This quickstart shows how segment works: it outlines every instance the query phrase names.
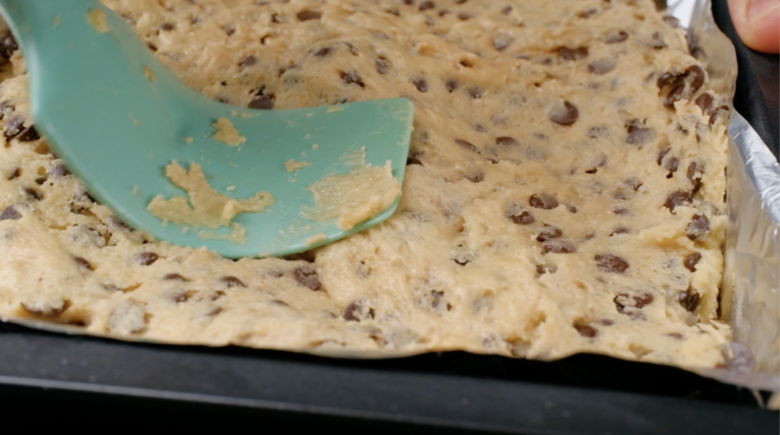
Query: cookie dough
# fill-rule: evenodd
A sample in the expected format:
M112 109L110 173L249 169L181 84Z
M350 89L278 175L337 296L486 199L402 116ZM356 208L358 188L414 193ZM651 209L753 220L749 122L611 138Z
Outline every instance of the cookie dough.
M246 138L240 134L231 121L224 117L220 117L212 126L217 130L212 136L213 139L231 146L238 146L243 144L246 142Z
M709 90L706 68L690 55L682 29L658 13L650 0L469 0L377 0L369 2L342 0L103 0L131 24L148 45L184 82L215 100L258 109L300 108L398 96L413 100L416 110L412 145L398 211L383 224L297 257L230 260L208 251L146 241L93 199L30 128L24 61L18 51L0 51L10 62L1 70L0 99L4 146L0 146L0 314L4 319L33 318L79 327L86 333L178 343L249 346L348 355L391 355L453 350L550 360L581 352L690 367L712 367L723 363L722 347L730 339L729 327L718 321L718 296L722 275L726 207L724 203L728 108L725 97Z
M202 170L201 164L191 162L189 171L185 170L176 161L166 167L166 175L174 184L187 192L189 200L181 196L175 196L169 199L164 199L162 195L155 196L147 208L150 213L166 222L195 227L217 228L231 225L231 221L237 214L245 212L261 212L276 202L274 196L268 192L259 192L250 198L242 200L236 200L220 193L209 185Z

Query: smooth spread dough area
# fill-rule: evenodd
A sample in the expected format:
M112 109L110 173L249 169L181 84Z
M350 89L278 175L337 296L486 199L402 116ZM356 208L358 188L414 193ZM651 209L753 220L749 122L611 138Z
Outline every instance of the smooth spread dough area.
M345 354L389 355L454 350L551 360L584 351L628 359L707 368L724 363L722 348L730 338L729 328L717 321L718 293L722 275L725 224L726 98L709 90L706 68L689 54L682 29L658 13L650 0L468 0L380 0L360 2L345 0L104 0L107 6L121 13L156 54L189 85L213 99L258 110L311 107L390 97L408 97L415 105L414 131L400 203L394 215L382 224L300 256L230 261L208 251L148 242L97 203L30 129L25 66L18 50L0 72L0 109L7 146L0 146L0 312L4 318L28 317L77 326L90 333L182 343L247 346Z

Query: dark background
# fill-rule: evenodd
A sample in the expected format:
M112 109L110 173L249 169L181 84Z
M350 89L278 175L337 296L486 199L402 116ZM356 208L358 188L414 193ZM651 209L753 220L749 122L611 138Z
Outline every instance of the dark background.
M94 338L52 334L9 324L0 324L0 412L5 430L43 428L158 430L216 431L247 428L257 432L290 430L386 433L455 433L480 432L538 434L774 434L780 433L779 413L759 409L753 393L672 368L624 361L593 355L581 355L549 363L459 353L433 354L395 360L369 361L334 360L280 352L233 348L216 349L134 344ZM737 40L724 1L715 0L714 15L721 28L734 40L740 64L735 108L747 118L777 156L778 148L778 56L754 53Z

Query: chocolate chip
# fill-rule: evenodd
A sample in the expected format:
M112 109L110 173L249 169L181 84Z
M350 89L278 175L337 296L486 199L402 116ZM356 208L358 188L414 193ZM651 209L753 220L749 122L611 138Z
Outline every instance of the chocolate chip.
M17 140L23 142L27 142L36 140L40 138L40 134L36 130L34 125L32 125L23 129L17 136Z
M698 306L700 302L700 295L691 289L685 291L680 293L678 300L682 307L691 312L695 311Z
M610 235L610 237L611 237L617 234L624 234L629 233L629 232L628 228L622 226L618 226L620 227L615 228Z
M724 114L725 114L727 117L730 111L729 107L725 105L722 105L712 110L710 116L709 120L709 124L714 124L716 120L717 122L718 117Z
M484 133L488 131L486 126L484 124L478 123L472 123L471 125L472 129L478 132Z
M348 52L354 56L357 56L359 53L356 47L351 43L347 41L342 41L341 44L347 47Z
M696 264L700 261L702 257L700 253L696 252L685 257L684 261L684 265L689 271L694 272L696 271Z
M143 266L147 266L153 264L159 258L157 254L152 252L144 252L135 256L135 261L139 264Z
M242 60L240 61L239 65L242 69L253 65L257 62L257 58L253 55L249 55Z
M470 97L474 99L481 99L483 95L483 92L481 88L477 87L469 87L467 91Z
M457 80L453 79L449 79L445 81L445 86L447 90L451 93L457 89L459 88L460 84Z
M679 164L679 160L678 158L674 156L668 159L667 159L664 166L669 172L666 177L667 178L672 178L674 173L678 170Z
M619 215L628 215L630 214L630 210L628 208L622 207L618 207L613 210L613 212L614 214Z
M543 245L543 253L561 253L565 254L577 252L577 249L575 245L569 241L557 239L553 239Z
M611 254L600 254L595 256L595 261L596 259L598 269L603 272L612 273L625 273L629 268L629 263L623 258L619 256Z
M413 83L419 92L425 93L428 89L428 85L426 80L423 78L418 77L414 79L413 78Z
M556 208L559 204L556 198L550 194L544 193L530 195L529 203L532 207L541 209L550 210Z
M593 61L588 64L588 71L593 74L598 75L602 75L612 71L616 65L614 59L608 58L604 58L602 59L598 59Z
M17 220L22 218L22 214L16 209L19 207L17 204L12 204L4 209L0 214L0 221L7 220Z
M665 147L659 151L657 158L657 164L660 166L662 164L664 157L668 154L671 149L670 147Z
M163 31L171 31L175 29L175 25L173 23L167 22L165 22L161 24L160 29Z
M692 196L690 192L678 190L669 194L664 204L665 207L669 209L672 214L674 214L674 210L676 206L685 205L690 204L692 200Z
M353 71L348 72L340 71L340 76L343 81L347 84L355 84L363 88L365 85L361 78L357 72Z
M316 270L308 266L296 268L293 274L296 281L301 285L307 287L312 290L316 291L321 289L321 284L318 273Z
M577 207L573 205L568 205L567 207L570 212L573 213L577 213Z
M461 21L465 21L470 19L474 17L470 14L465 12L459 12L457 16Z
M692 193L696 193L700 189L701 185L701 173L703 172L698 163L694 161L690 163L687 172L687 177L692 184Z
M10 117L3 128L5 137L9 140L17 136L22 130L25 119L22 115L15 115Z
M410 165L418 165L422 166L423 165L422 161L418 158L414 156L408 156L407 159L407 166Z
M561 58L568 60L578 60L584 58L588 56L588 47L567 48L569 47L559 47L554 50Z
M478 171L473 173L465 175L464 177L468 180L473 183L478 183L484 180L484 173L480 171Z
M537 237L536 240L539 242L544 242L553 239L560 238L562 235L562 230L556 226L545 225L545 226Z
M304 11L298 12L296 16L297 16L298 20L303 21L313 20L316 19L320 19L322 15L320 12L305 10Z
M431 1L425 1L419 6L419 10L422 11L423 11L435 8L435 4Z
M30 187L24 189L25 192L34 199L38 201L39 201L43 199L43 194L38 191L34 188Z
M345 309L343 313L343 318L348 321L355 321L359 322L362 320L373 319L375 315L374 309L370 307L368 301L364 300L358 300L349 304Z
M95 269L94 268L87 260L82 257L76 256L72 257L76 263L81 267L88 270L92 271Z
M317 50L312 53L314 57L323 57L327 56L332 52L332 48L330 47L325 47L318 50Z
M390 61L386 58L382 56L378 56L375 61L375 66L378 73L384 75L390 73L392 69L392 65Z
M654 299L654 296L650 293L644 293L644 294L636 296L633 297L634 301L634 305L636 308L640 308L640 309L652 303Z
M241 280L234 276L226 276L219 279L219 282L228 288L237 287L246 287L246 286Z
M682 99L684 95L685 87L683 84L679 84L672 89L663 99L662 104L666 107L671 109L674 108L674 103Z
M189 299L189 296L185 290L181 292L173 295L172 297L173 301L178 303L185 302Z
M693 217L686 230L686 234L688 235L689 239L694 240L701 237L706 236L710 228L710 224L708 218L704 215L700 213L696 213Z
M685 75L688 80L689 78L690 94L694 93L699 90L704 83L705 79L705 73L703 69L697 65L692 65L685 70Z
M577 15L580 18L586 19L598 13L598 9L594 8L589 8L589 9L582 11L578 12Z
M459 146L465 149L478 153L480 153L479 149L471 143L461 139L454 139L454 142Z
M472 259L464 255L458 257L452 258L452 261L459 265L464 266L470 263Z
M642 127L639 120L631 120L626 125L626 129L628 134L627 138L627 142L638 147L641 147L650 143L655 136L655 132L652 128L646 127Z
M667 15L663 15L662 19L665 23L674 28L679 28L681 27L679 19L673 16Z
M660 89L675 82L680 75L681 74L668 72L661 75L658 79L656 83L658 88Z
M260 94L255 96L251 102L249 103L248 107L254 109L259 109L268 110L273 109L275 102L275 95L273 94L263 95L265 94Z
M708 93L701 94L695 101L695 104L701 109L702 113L708 113L708 112L714 101L713 96Z
M507 5L502 8L501 13L504 15L509 15L513 9L511 5Z
M614 31L607 34L603 39L605 43L610 44L618 43L627 40L629 36L628 33L622 30Z
M495 143L496 141L496 145L503 146L516 146L520 145L519 140L518 142L515 138L506 136L501 136L503 137L497 137Z
M190 281L178 273L169 273L164 275L163 275L162 279L165 280L181 281L185 282Z
M6 59L10 59L10 58L15 51L18 50L18 45L13 35L9 32L0 42L0 56Z
M642 182L638 179L634 177L630 177L632 178L627 179L624 181L624 185L636 191L642 186Z
M235 33L235 27L231 26L233 25L228 25L223 28L223 31L227 34L225 35L230 36Z
M575 323L573 326L578 332L581 336L591 338L597 336L598 332L596 329L591 326L585 324Z
M528 225L534 223L535 220L532 214L529 212L521 209L517 206L512 206L507 209L505 215L509 220L518 225Z
M565 100L563 103L559 103L554 106L549 113L549 118L555 123L566 126L573 124L578 118L579 112L576 106Z

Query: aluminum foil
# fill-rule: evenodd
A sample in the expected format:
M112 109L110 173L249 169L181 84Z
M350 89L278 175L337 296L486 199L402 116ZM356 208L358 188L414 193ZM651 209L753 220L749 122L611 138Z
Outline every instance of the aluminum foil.
M694 370L699 374L725 382L757 390L774 391L775 395L770 402L770 407L777 407L780 396L780 165L756 132L742 116L732 110L733 115L729 128L730 141L727 173L728 211L729 219L725 252L726 265L720 301L722 318L732 326L734 343L725 352L729 360L728 369ZM713 22L710 0L672 0L667 3L667 13L676 17L687 30L687 37L691 53L706 65L712 89L733 98L736 80L737 66L734 46Z

